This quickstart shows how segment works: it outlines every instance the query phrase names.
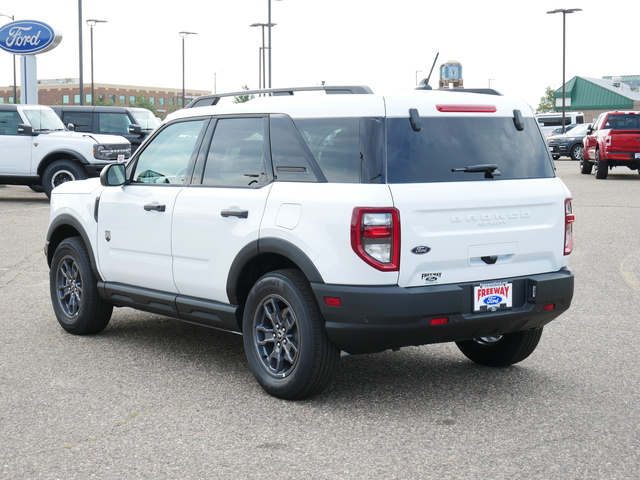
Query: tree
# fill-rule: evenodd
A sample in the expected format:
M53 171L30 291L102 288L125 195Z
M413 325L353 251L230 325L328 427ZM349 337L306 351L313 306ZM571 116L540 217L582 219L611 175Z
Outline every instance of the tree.
M157 108L147 99L143 96L136 96L135 98L135 102L130 104L130 108L131 107L145 108L151 111L154 115L154 116L157 115Z
M555 111L555 102L554 91L551 87L547 87L545 94L542 98L541 96L540 102L535 112L536 114L547 113L551 113Z
M235 97L234 98L234 103L244 103L254 98L256 96L252 95L240 95ZM245 90L250 90L248 86L243 84L242 89Z

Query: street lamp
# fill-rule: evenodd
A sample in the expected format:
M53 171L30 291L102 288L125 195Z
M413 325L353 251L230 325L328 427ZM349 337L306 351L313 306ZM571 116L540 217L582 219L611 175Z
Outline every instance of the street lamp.
M16 76L16 71L15 54L13 54L13 96L14 104L17 104L17 95ZM12 16L4 14L0 14L0 18L2 16L9 18L13 21L15 20L14 16Z
M182 39L182 108L186 107L185 98L185 38L189 35L197 35L197 32L192 32L182 31L178 33Z
M90 28L90 47L91 55L90 53L91 69L91 105L95 105L94 84L94 61L93 38L93 27L100 23L107 23L107 20L90 19L86 19L86 23Z
M268 71L269 71L268 78L268 88L271 88L272 84L271 80L272 76L272 57L271 59L272 52L271 31L271 27L275 24L272 24L271 17L271 0L268 0L268 20L267 24L268 30L268 66L269 64ZM275 0L280 1L282 0Z
M582 9L576 8L571 9L557 9L552 11L548 11L547 14L563 13L563 55L562 60L563 64L562 71L562 131L563 135L566 131L565 118L565 58L566 26L566 14L575 13L573 12L582 11Z
M265 67L265 44L264 27L269 27L274 26L277 24L261 23L254 23L249 26L254 27L262 27L262 46L259 50L259 89L266 88L266 83L265 74L266 76Z

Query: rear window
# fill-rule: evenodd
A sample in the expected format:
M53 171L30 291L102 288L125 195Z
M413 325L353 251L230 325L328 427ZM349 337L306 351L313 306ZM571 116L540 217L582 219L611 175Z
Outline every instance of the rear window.
M409 118L391 118L386 121L387 145L387 183L416 183L470 181L485 180L485 172L451 171L479 165L497 165L500 175L490 180L539 178L554 177L554 170L552 162L534 119L525 117L523 131L516 130L512 117L421 117L421 129L417 132L412 129Z

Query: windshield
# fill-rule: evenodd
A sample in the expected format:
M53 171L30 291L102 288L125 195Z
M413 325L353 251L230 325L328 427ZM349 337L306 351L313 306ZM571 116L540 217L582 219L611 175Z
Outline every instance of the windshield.
M568 132L566 134L570 136L579 135L586 135L589 124L580 124L575 127Z
M22 111L35 131L61 131L65 130L64 124L54 111L50 109L40 108L42 109L25 109Z
M142 110L134 110L131 112L135 120L135 123L139 125L143 130L151 130L155 128L160 122L158 118L154 116L152 112L148 110L140 109Z
M391 118L387 120L387 183L422 183L484 180L493 176L494 180L554 177L554 170L544 141L533 118L524 118L524 129L520 131L515 127L513 118L509 117L421 117L421 129L417 132L413 130L409 118ZM500 173L487 174L486 170L491 170L495 165Z

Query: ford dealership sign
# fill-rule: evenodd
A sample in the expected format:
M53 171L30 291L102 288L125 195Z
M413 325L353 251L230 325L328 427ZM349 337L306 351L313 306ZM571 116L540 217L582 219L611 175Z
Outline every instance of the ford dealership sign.
M56 47L62 41L62 35L47 24L41 22L29 20L22 20L9 23L0 28L0 48L10 53L18 55L32 55L46 52Z

